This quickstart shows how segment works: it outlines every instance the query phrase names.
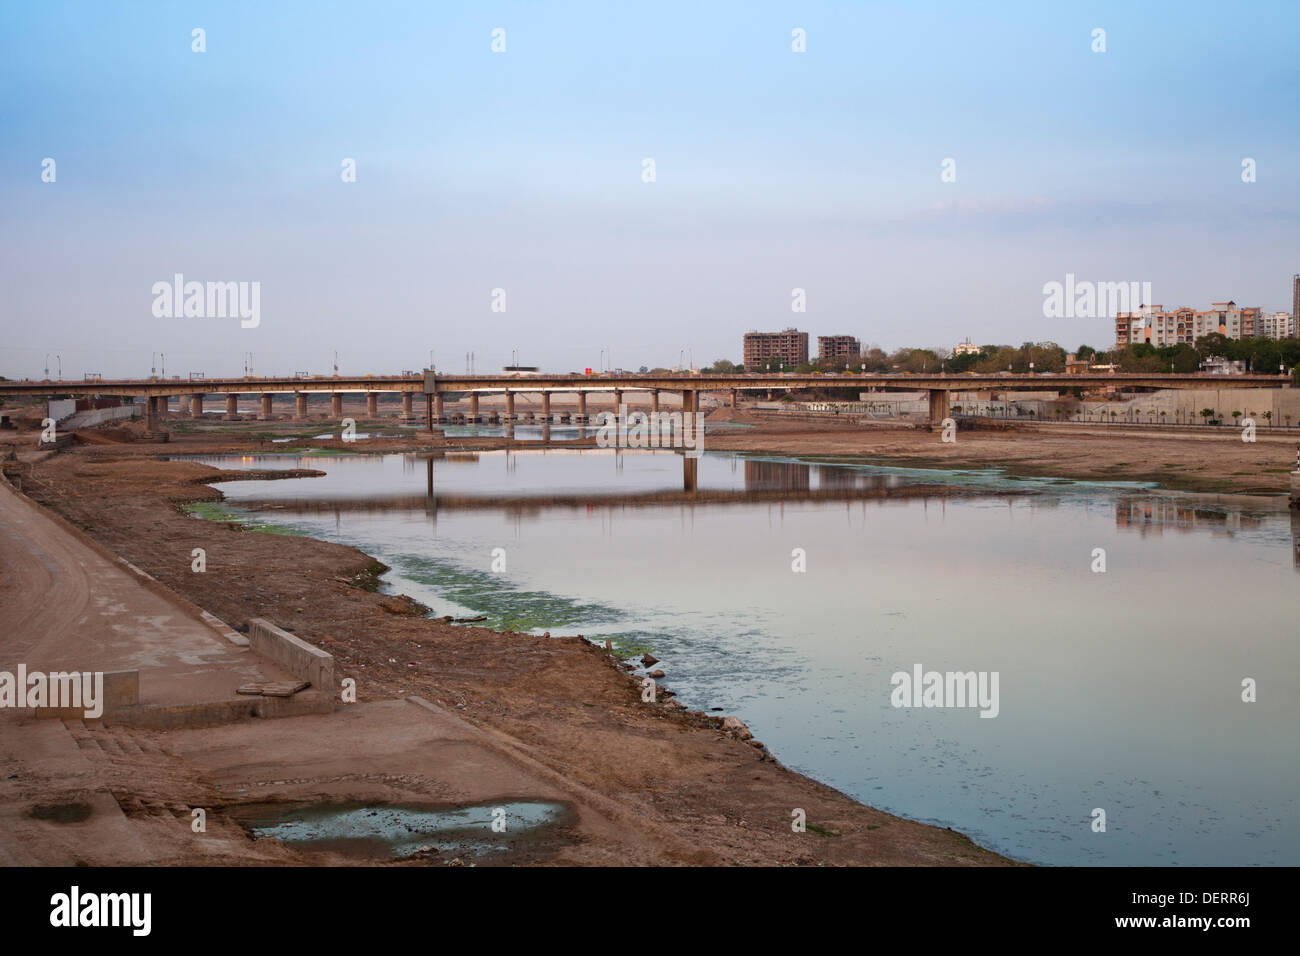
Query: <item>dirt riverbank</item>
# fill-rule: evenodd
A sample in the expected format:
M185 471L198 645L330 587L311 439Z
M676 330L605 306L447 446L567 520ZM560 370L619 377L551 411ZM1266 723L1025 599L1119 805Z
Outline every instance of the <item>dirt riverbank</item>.
M23 490L171 588L238 628L255 616L273 619L335 655L342 677L355 677L361 701L418 695L443 704L477 726L510 736L544 765L676 833L699 851L688 857L648 844L646 862L726 864L1000 864L1008 862L953 832L886 815L782 767L772 755L717 728L721 715L682 712L670 706L646 705L619 660L574 635L546 638L461 626L427 618L413 602L374 591L376 562L359 550L306 538L256 533L231 524L193 519L179 506L221 497L205 483L222 477L218 470L193 462L160 460L163 455L274 452L289 450L266 439L267 429L289 434L293 425L243 426L175 432L168 444L86 444L36 462L27 450L15 472ZM1294 440L1263 437L1254 445L1226 436L1037 431L963 431L954 445L926 432L773 422L723 409L714 418L736 424L709 434L709 449L818 457L841 456L912 467L970 468L1003 467L1014 474L1159 482L1168 487L1220 493L1276 494L1284 491L1294 457ZM436 434L370 440L348 445L332 440L311 440L310 445L352 452L538 445L497 439L449 440ZM793 807L805 808L811 831L794 840L789 821ZM207 573L191 573L191 549L207 551Z
M245 443L179 436L166 446L80 446L17 470L22 489L158 580L237 628L258 616L279 622L337 657L339 678L354 677L361 702L418 695L453 710L470 723L517 741L531 757L568 779L616 802L646 824L645 857L627 863L775 865L858 864L1000 865L1009 862L955 832L884 814L784 767L760 745L722 732L719 714L692 713L642 702L638 686L612 655L573 634L546 638L460 626L426 618L413 602L374 591L375 561L358 550L302 537L265 534L187 516L179 505L220 497L205 483L221 473L198 463L159 461L159 453L250 450ZM809 832L794 835L790 825L793 808L806 810ZM207 552L206 573L191 572L191 550L199 546ZM675 845L659 845L655 832L675 833Z

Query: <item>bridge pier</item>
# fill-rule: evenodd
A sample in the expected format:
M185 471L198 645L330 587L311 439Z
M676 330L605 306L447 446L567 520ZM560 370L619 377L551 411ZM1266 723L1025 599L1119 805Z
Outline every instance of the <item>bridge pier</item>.
M587 420L587 392L583 390L579 390L578 395L578 413L577 411L578 424L585 424Z
M343 394L337 393L331 393L331 417L337 419L342 418L343 406Z
M300 419L307 419L307 394L303 392L295 393L295 418Z
M652 412L660 412L660 390L656 388L651 390L651 408Z
M476 392L472 392L469 397L470 418L472 423L477 423L479 414L479 394Z
M515 419L515 394L508 388L505 392L505 408L506 422L513 423Z
M950 409L950 392L945 389L929 389L929 407L930 427L932 431L940 430L944 419L949 417Z
M616 416L618 415L623 401L623 393L621 389L613 389L613 409Z
M738 406L738 389L732 388L730 395L730 407L735 410Z
M366 394L366 415L371 418L377 417L378 413L377 400L377 393L371 392Z
M271 420L273 412L273 393L262 393L261 398L261 409L260 420Z
M228 420L235 420L238 416L238 394L231 393L226 395L226 407L225 418Z
M203 394L193 394L190 398L190 413L193 418L201 418L203 414Z
M160 430L162 418L166 411L166 399L162 397L150 396L146 398L146 427L148 431L153 432Z
M698 485L698 467L699 459L695 457L683 456L683 490L687 492L693 492L697 491Z
M541 413L544 423L549 425L551 421L551 397L550 392L544 390L541 395Z
M682 409L685 422L685 414L689 412L699 413L699 390L682 390Z
M443 423L445 416L445 398L443 394L439 393L435 393L434 400L433 416L437 423Z
M413 393L405 391L402 395L402 419L409 419L413 417Z

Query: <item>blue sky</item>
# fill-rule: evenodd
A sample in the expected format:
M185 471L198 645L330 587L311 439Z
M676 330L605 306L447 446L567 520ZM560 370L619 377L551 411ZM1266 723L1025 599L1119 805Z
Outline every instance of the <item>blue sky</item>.
M62 355L65 376L147 374L151 351L167 352L168 373L237 374L250 350L258 373L327 372L337 348L344 372L388 372L425 365L432 347L443 370L496 368L512 358L562 371L598 366L602 347L623 367L676 364L684 348L699 362L739 357L742 332L796 325L815 334L849 333L886 347L1036 340L1110 345L1109 319L1044 319L1042 285L1071 273L1084 280L1151 282L1157 303L1203 308L1220 299L1289 310L1291 273L1300 272L1300 4L1072 3L365 3L43 3L0 8L0 375L41 374L46 351ZM261 282L261 325L248 330L228 318L155 319L151 285L180 271L189 279ZM790 312L792 288L807 290L807 313ZM1257 160L1257 182L1241 182L1242 158ZM492 289L506 289L507 312L490 312ZM191 52L192 28L206 30L207 53ZM342 159L356 159L357 182L340 181ZM43 158L57 160L57 182L41 182ZM940 182L941 161L956 160L957 182ZM791 52L793 28L806 30L807 53ZM491 52L491 30L506 30L506 53ZM1106 53L1091 52L1093 28L1106 29ZM644 157L655 159L657 182L640 181Z

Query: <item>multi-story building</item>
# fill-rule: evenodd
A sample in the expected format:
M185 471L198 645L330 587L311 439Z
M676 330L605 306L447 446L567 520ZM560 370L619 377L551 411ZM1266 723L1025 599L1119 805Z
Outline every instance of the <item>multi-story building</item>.
M1259 336L1269 338L1279 339L1296 337L1297 331L1293 312L1279 311L1271 313L1262 313L1259 322Z
M809 334L793 328L789 328L780 332L759 332L753 331L745 334L743 344L743 364L748 371L760 368L764 363L772 361L792 366L808 364L809 354Z
M1300 335L1300 273L1293 276L1293 292L1292 323L1293 335Z
M980 347L972 344L968 336L964 341L954 346L953 351L953 356L958 356L966 354L979 354L981 351Z
M862 353L860 341L855 337L847 335L835 335L833 336L818 336L818 355L821 360L837 362L843 362L857 360Z
M1257 307L1242 307L1232 301L1212 303L1210 310L1198 311L1184 306L1167 312L1160 304L1144 305L1135 312L1118 313L1115 318L1116 346L1142 343L1163 347L1181 343L1192 344L1200 337L1217 332L1231 339L1248 338L1265 335L1261 309Z

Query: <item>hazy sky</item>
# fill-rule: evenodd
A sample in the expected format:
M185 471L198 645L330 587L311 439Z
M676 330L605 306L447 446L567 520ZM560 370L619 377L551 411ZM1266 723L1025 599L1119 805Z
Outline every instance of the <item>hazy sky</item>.
M518 359L560 372L599 366L603 347L621 368L740 357L743 332L795 325L815 335L849 333L886 347L1042 340L1107 347L1114 339L1111 319L1044 319L1042 285L1050 280L1151 281L1156 303L1206 308L1213 299L1290 310L1290 276L1300 268L1300 4L1294 3L647 3L325 2L41 3L0 6L0 375L41 376L46 352L61 354L64 374L147 375L152 351L165 352L167 373L239 374L250 350L257 373L328 372L337 348L342 372L393 372L427 365L433 347L440 370L463 371L470 350L481 372ZM155 318L151 286L178 273L188 280L261 282L260 325L244 329L235 318ZM790 311L794 287L806 289L807 313ZM1257 182L1242 183L1242 159L1256 160ZM191 52L193 28L206 30L206 53ZM506 289L506 312L491 312L493 288ZM356 159L356 183L340 180L343 159ZM791 52L793 29L806 30L806 53ZM943 159L956 160L956 182L941 182ZM1106 53L1093 53L1092 30L1105 28ZM56 182L41 181L44 158L56 160ZM505 53L491 51L493 29L505 29ZM642 159L654 159L656 182L642 182Z

